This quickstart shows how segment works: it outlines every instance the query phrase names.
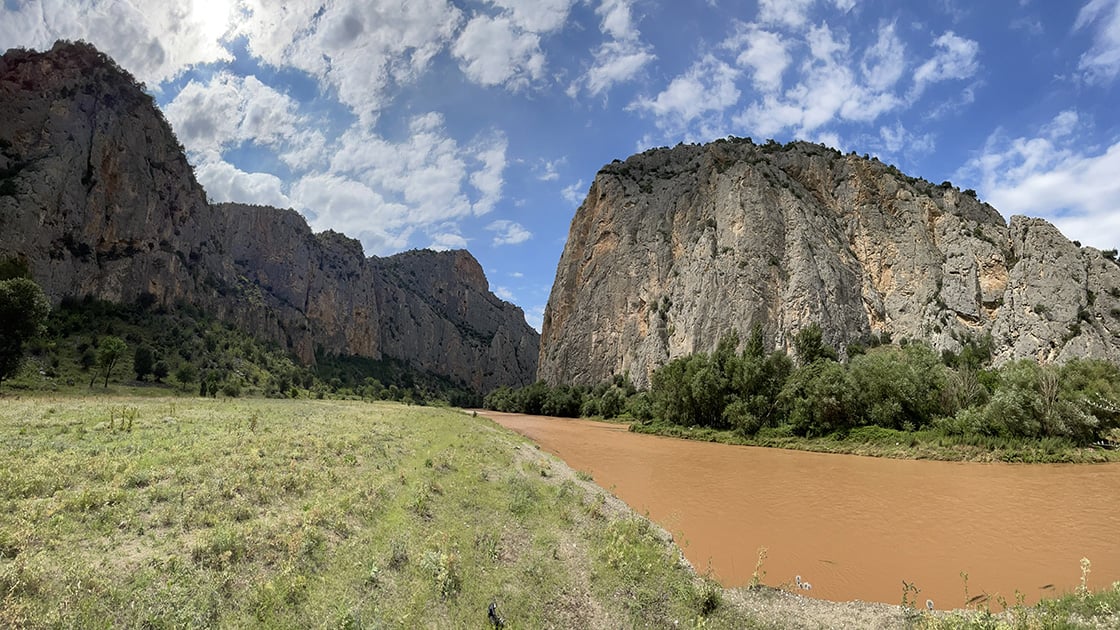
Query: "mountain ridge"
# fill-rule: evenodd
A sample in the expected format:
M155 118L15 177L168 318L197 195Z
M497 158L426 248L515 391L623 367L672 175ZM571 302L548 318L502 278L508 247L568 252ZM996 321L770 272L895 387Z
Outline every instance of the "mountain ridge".
M0 60L0 117L6 121L0 133L0 255L21 258L53 303L67 297L92 297L122 303L144 298L165 307L186 300L235 325L289 349L305 363L313 363L316 351L400 360L483 393L501 385L524 385L534 380L539 335L525 322L523 310L493 295L480 265L468 251L413 251L386 257L366 257L359 242L332 231L315 233L296 211L233 203L210 204L167 120L132 76L89 44L60 42L47 52L9 50ZM412 275L425 281L396 282Z
M714 349L720 338L734 331L745 340L755 325L762 326L769 347L790 351L795 332L813 323L820 325L826 341L843 351L847 345L870 339L925 340L938 350L959 351L968 340L990 336L996 363L1029 357L1046 362L1085 356L1120 360L1120 267L1097 249L1077 247L1044 220L1017 216L1008 221L972 192L911 177L880 161L805 142L755 144L751 139L732 138L705 144L652 149L602 167L575 215L544 316L538 376L550 382L590 384L627 372L639 386L647 383L652 370L676 357Z

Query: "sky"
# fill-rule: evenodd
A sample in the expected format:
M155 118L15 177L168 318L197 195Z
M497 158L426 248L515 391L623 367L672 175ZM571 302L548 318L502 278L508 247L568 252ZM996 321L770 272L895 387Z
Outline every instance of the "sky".
M481 262L495 294L524 308L528 323L538 329L572 218L600 167L646 149L734 136L785 142L802 139L877 157L911 175L975 190L1006 217L1022 214L1050 219L1069 237L1102 249L1120 248L1120 0L933 0L925 2L854 0L339 0L0 0L0 48L48 49L57 39L88 40L143 82L165 113L211 199L296 208L316 231L332 229L361 240L366 254L382 256L414 248L467 249Z

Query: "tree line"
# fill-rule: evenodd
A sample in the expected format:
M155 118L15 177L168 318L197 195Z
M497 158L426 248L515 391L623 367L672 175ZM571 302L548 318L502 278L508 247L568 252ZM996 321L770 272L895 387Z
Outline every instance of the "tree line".
M1108 361L1083 359L1042 366L1034 360L1017 360L996 368L990 366L990 339L965 339L961 352L937 352L922 342L889 343L889 338L876 338L846 347L847 360L841 361L835 349L823 342L820 326L810 325L793 338L793 357L782 351L766 352L761 329L756 327L743 345L736 334L723 338L712 353L697 353L670 361L652 373L649 390L640 392L615 385L629 382L624 376L598 388L552 387L542 382L519 390L497 390L483 401L489 409L562 416L603 415L602 400L609 396L612 415L629 414L635 421L736 431L747 437L763 432L810 437L841 435L863 426L908 431L935 429L944 434L1039 439L1053 436L1084 446L1120 427L1120 368Z

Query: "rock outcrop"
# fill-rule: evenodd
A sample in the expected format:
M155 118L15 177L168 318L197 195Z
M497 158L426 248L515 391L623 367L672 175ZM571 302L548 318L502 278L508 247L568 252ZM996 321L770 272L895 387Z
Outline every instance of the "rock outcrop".
M750 140L730 139L706 145L655 149L603 167L574 218L544 316L538 377L552 382L589 384L625 372L639 385L645 384L653 370L675 357L713 349L721 337L735 331L744 340L755 325L760 325L770 346L789 351L795 332L816 321L828 342L843 351L847 344L889 334L893 340L925 340L937 349L960 350L964 341L991 335L996 363L1027 357L1049 362L1088 356L1120 360L1120 271L1114 255L1072 243L1044 220L1015 216L1008 225L996 210L976 199L975 193L912 178L881 162L807 143L754 145Z
M11 50L0 61L0 255L26 260L35 279L55 303L68 296L87 296L127 303L146 295L160 305L191 303L261 337L281 343L309 364L317 351L379 358L390 357L484 393L500 385L524 385L535 377L539 335L526 324L522 310L492 295L480 265L468 252L414 251L383 258L365 257L360 243L335 232L314 233L297 212L266 207L209 203L171 129L151 99L127 73L89 45L60 43L47 53Z

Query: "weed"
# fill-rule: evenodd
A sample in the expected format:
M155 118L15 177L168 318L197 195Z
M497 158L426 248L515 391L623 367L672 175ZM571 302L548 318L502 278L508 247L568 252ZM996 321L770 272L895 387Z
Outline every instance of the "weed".
M758 550L756 565L747 588L754 590L758 589L764 584L764 580L766 576L766 572L763 567L768 551L766 547L760 547Z
M440 597L444 599L455 597L460 592L462 585L462 578L460 572L460 562L458 552L453 548L448 548L445 544L441 544L437 549L426 552L423 558L423 566L433 580Z
M407 546L404 540L398 539L394 539L390 544L389 556L387 564L390 569L397 570L403 569L409 562L409 555Z
M1088 588L1087 581L1088 576L1091 571L1091 561L1087 558L1083 557L1080 561L1081 576L1079 584L1076 590L1078 596L1084 600L1089 596L1090 592Z

